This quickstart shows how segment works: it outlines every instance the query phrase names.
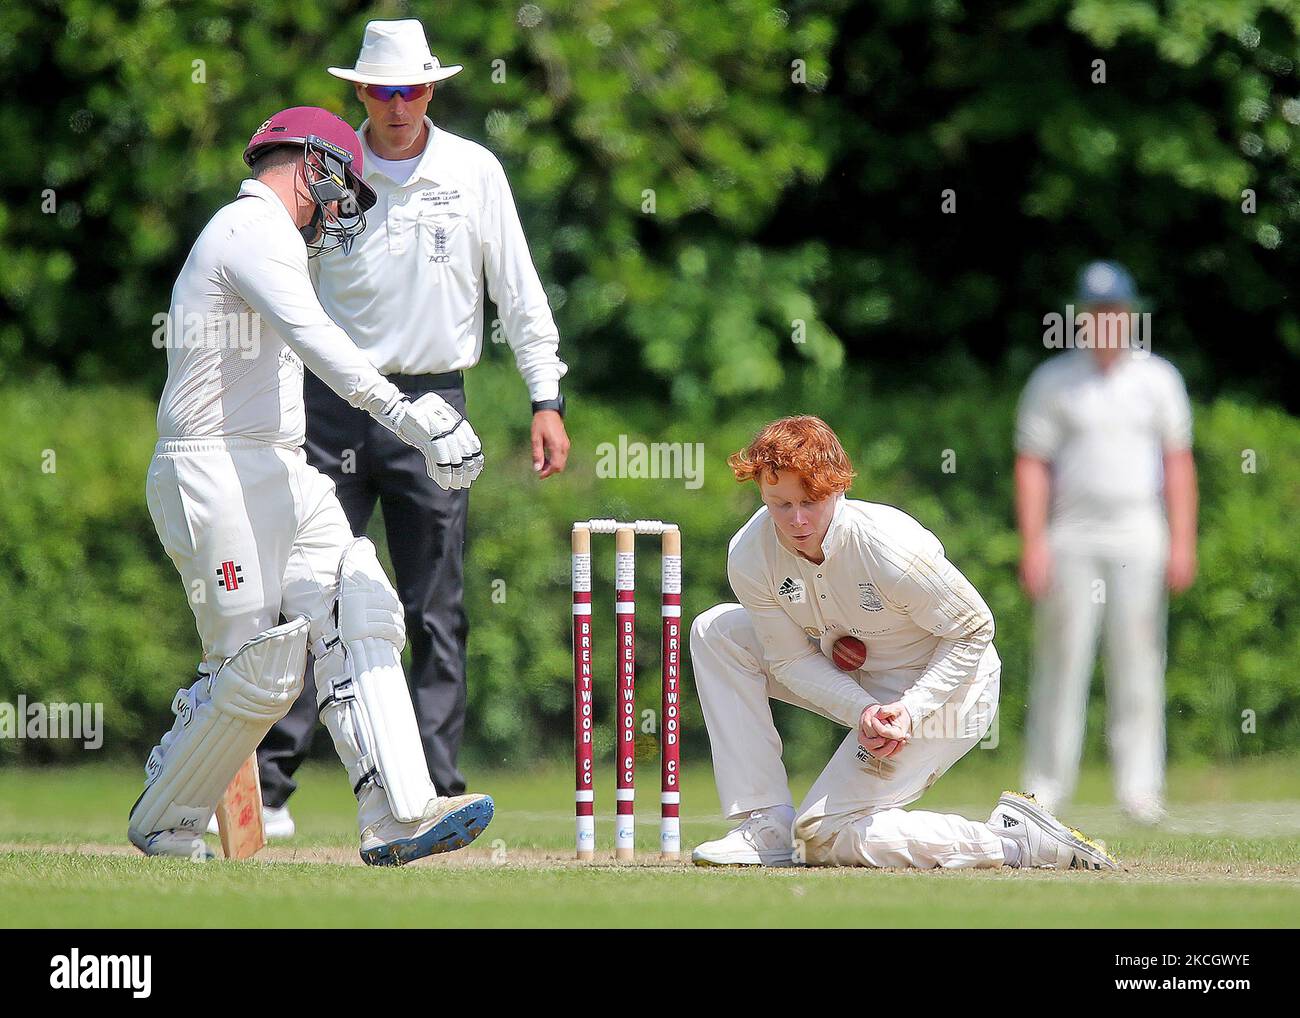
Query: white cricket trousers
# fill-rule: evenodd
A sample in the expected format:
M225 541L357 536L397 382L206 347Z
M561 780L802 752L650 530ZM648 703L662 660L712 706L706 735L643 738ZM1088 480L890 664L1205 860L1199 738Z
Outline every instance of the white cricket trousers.
M1035 609L1035 639L1023 787L1054 811L1064 806L1074 791L1083 744L1088 698L1100 630L1104 630L1104 661L1108 722L1107 732L1117 798L1124 806L1141 808L1159 802L1163 794L1165 758L1165 699L1167 531L1154 527L1145 539L1117 549L1062 532L1049 535L1052 558L1052 587Z
M238 438L166 439L159 442L149 467L146 488L148 506L159 539L183 580L203 649L202 671L211 674L247 640L278 624L280 616L307 615L313 642L322 636L321 625L331 610L340 558L354 538L330 481L307 463L303 450Z
M1002 841L986 824L956 815L901 808L917 800L945 771L983 739L996 708L1000 671L994 652L969 712L978 728L966 738L915 738L888 760L876 760L859 747L856 729L849 732L798 809L793 831L796 857L811 865L932 868L993 867L1004 864ZM693 673L710 740L717 785L724 813L732 819L762 808L792 803L780 740L769 704L773 698L827 716L772 678L747 611L740 604L721 604L696 617L689 636ZM869 672L858 672L859 681L869 680Z

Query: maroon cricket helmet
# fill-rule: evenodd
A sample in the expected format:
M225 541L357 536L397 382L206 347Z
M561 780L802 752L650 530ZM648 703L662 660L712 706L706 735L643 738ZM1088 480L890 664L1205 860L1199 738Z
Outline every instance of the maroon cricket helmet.
M365 212L374 206L378 194L363 178L363 151L355 131L340 117L319 107L295 107L280 111L261 124L246 146L243 159L251 167L258 156L269 148L288 145L301 148L308 171L308 186L317 203L321 242L326 237L334 238L347 254L353 241L365 228ZM341 215L333 220L325 211L330 202L341 202ZM316 252L332 249L316 247Z

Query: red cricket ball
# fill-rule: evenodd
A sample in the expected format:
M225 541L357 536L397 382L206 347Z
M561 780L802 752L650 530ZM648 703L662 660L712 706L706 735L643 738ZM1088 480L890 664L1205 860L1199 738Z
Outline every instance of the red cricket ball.
M845 636L835 641L832 650L832 659L837 667L844 671L855 671L864 665L867 654L866 646L862 640L852 636Z

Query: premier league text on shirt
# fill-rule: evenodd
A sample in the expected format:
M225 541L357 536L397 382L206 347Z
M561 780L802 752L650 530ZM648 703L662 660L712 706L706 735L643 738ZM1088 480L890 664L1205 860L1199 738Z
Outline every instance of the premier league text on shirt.
M154 314L152 321L154 328L152 342L155 349L188 349L237 350L244 359L255 359L260 355L261 317L257 311L235 312L224 314L212 312L186 312L183 305L176 305L169 312Z

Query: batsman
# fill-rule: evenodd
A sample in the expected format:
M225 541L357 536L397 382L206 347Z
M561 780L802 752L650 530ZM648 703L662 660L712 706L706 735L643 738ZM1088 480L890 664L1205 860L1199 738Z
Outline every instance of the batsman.
M948 561L939 539L894 507L845 498L855 472L835 433L818 417L800 416L772 422L728 462L739 482L756 481L763 505L730 542L727 573L739 603L717 605L694 620L690 644L696 687L707 725L722 808L738 825L725 837L696 847L692 858L700 865L792 865L945 868L985 867L1117 868L1103 847L1065 826L1028 796L1004 792L987 823L952 814L906 809L985 736L997 708L1001 669L990 610L970 582ZM838 722L850 730L800 806L794 810L770 700L782 700Z
M323 311L309 280L308 257L338 247L347 253L377 195L362 177L362 150L347 122L320 108L299 107L278 112L258 128L243 154L253 174L199 235L174 286L165 332L168 372L157 417L159 440L147 474L147 501L156 532L183 581L204 650L196 681L173 699L175 722L147 758L145 789L130 813L129 838L146 855L206 855L201 837L227 784L302 689L308 647L314 653L317 704L357 798L361 858L370 865L394 865L468 845L490 822L494 805L488 795L439 796L430 778L400 658L406 639L401 605L367 538L354 539L331 482L306 463L304 451L303 367L424 454L430 476L444 489L468 488L483 467L481 443L469 423L436 393L408 402Z

